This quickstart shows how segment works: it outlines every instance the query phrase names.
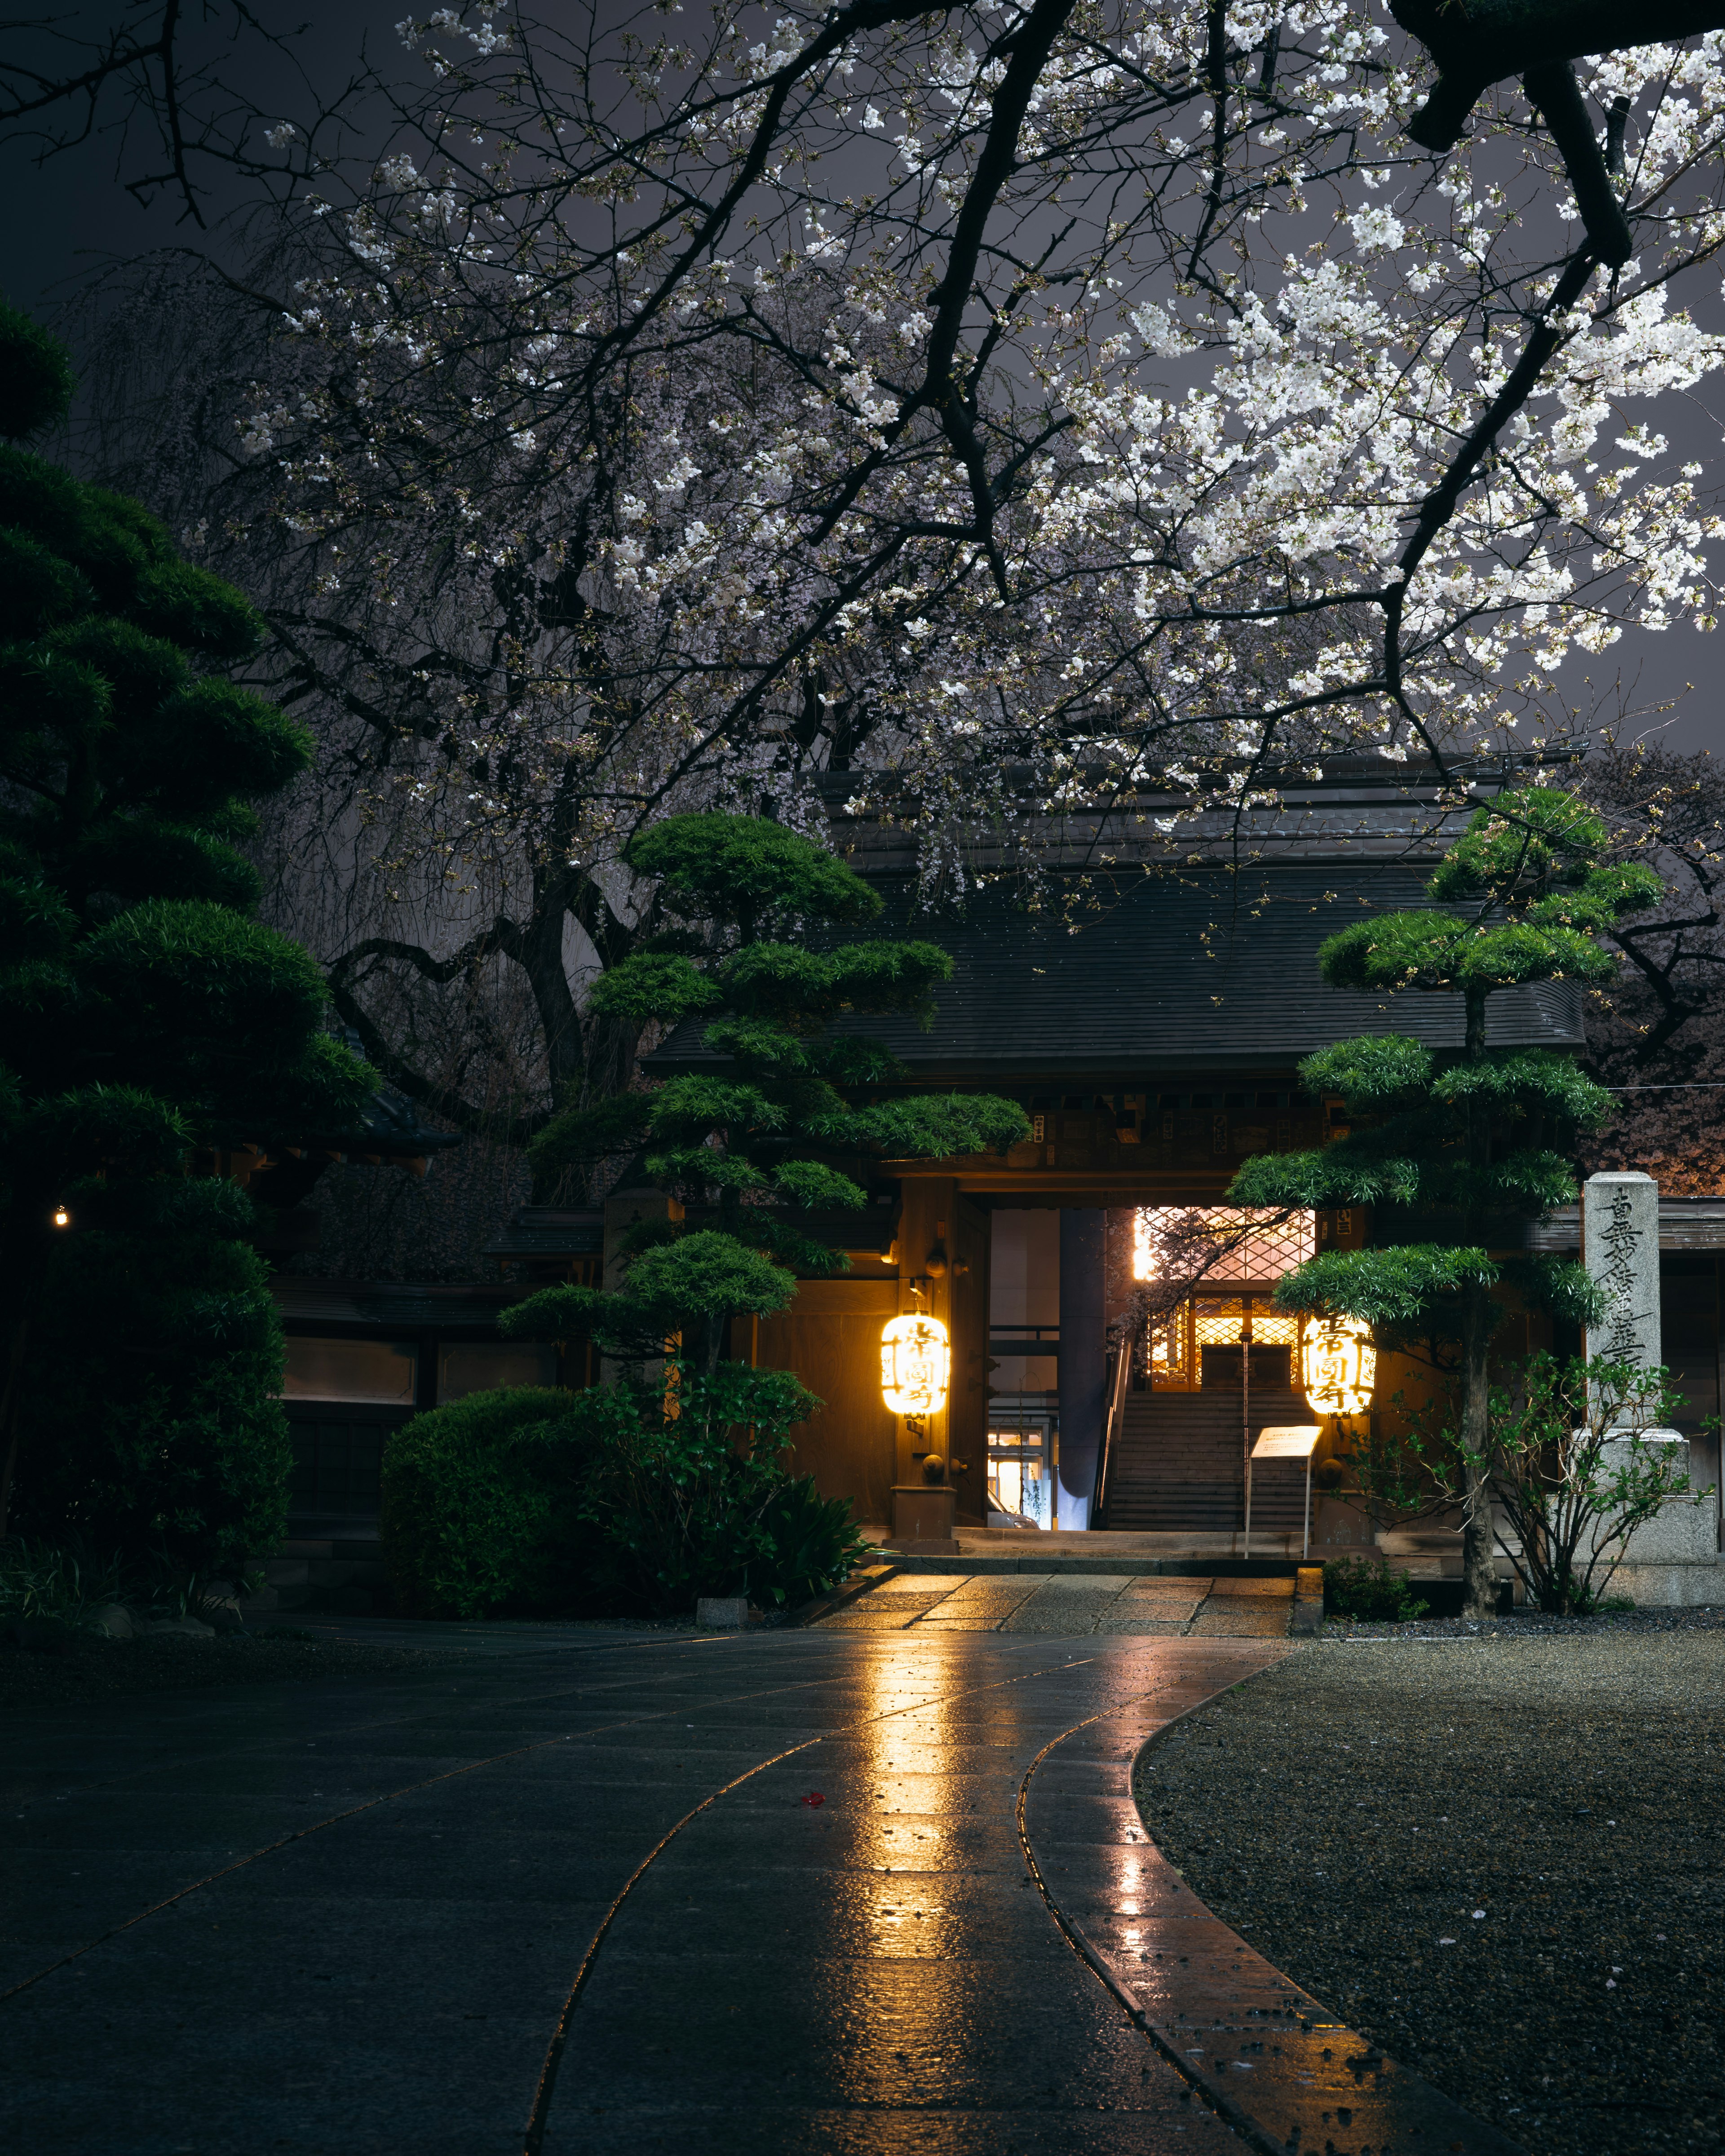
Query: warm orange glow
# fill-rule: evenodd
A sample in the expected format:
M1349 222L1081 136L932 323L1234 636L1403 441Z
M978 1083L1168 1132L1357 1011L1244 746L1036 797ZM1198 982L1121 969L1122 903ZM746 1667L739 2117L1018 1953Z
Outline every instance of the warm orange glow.
M1301 1385L1312 1410L1322 1414L1352 1415L1363 1413L1370 1404L1375 1383L1376 1353L1368 1327L1359 1320L1344 1316L1309 1319L1301 1348Z
M893 1318L884 1328L881 1338L881 1379L884 1403L891 1414L919 1419L937 1412L945 1405L950 1381L951 1354L947 1327L937 1319L920 1312Z
M1204 1270L1205 1281L1275 1281L1288 1270L1309 1260L1316 1250L1316 1214L1307 1210L1285 1216L1276 1210L1217 1207L1139 1208L1134 1224L1133 1277L1142 1281L1161 1277L1165 1255L1162 1240L1164 1235L1194 1231L1215 1246L1219 1255ZM1196 1254L1183 1245L1176 1252L1178 1272L1192 1270Z
M70 1223L69 1212L64 1204L56 1208L53 1215L53 1224L62 1229L68 1227Z

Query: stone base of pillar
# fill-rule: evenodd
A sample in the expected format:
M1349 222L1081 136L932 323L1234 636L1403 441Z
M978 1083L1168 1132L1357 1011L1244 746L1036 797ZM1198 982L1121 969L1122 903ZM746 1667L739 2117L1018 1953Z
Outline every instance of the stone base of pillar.
M950 1486L921 1484L894 1486L892 1492L892 1533L886 1546L904 1548L917 1544L919 1554L933 1553L922 1546L936 1543L949 1546L940 1553L957 1553L955 1524L957 1491Z
M1630 1536L1620 1563L1606 1589L1608 1596L1625 1596L1646 1607L1701 1607L1725 1602L1725 1569L1717 1547L1714 1502L1709 1496L1698 1504L1692 1499L1672 1498ZM1674 1430L1653 1430L1641 1433L1642 1445L1680 1448L1676 1466L1694 1481L1688 1440ZM1601 1464L1609 1468L1615 1455L1629 1450L1630 1440L1608 1440Z
M1692 1497L1668 1499L1656 1515L1634 1530L1624 1548L1623 1564L1639 1566L1715 1564L1718 1557L1714 1503L1710 1498L1697 1504ZM1688 1440L1673 1430L1647 1430L1639 1435L1641 1448L1671 1451L1676 1472L1696 1483ZM1633 1440L1609 1437L1601 1450L1601 1467L1609 1471L1631 1450Z

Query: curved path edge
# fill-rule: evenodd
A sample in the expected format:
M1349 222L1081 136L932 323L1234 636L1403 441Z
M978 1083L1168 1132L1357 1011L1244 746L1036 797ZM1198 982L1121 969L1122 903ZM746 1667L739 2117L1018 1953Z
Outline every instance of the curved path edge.
M1027 1769L1019 1791L1019 1824L1025 1858L1055 1922L1129 2015L1214 2111L1255 2148L1279 2156L1523 2156L1522 2146L1366 2041L1275 1967L1204 1905L1149 1836L1132 1792L1139 1756L1204 1701L1170 1718L1151 1699L1079 1724L1047 1746Z

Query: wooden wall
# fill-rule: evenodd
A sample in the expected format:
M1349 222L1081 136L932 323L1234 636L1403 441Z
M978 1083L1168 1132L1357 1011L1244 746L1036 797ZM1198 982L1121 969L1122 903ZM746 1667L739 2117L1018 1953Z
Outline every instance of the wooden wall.
M789 1310L759 1321L755 1358L760 1367L793 1370L826 1404L819 1414L793 1430L793 1465L798 1473L813 1472L823 1496L850 1498L856 1521L866 1525L890 1524L897 1426L881 1399L880 1344L882 1327L899 1310L899 1286L895 1279L858 1280L837 1279L804 1281Z

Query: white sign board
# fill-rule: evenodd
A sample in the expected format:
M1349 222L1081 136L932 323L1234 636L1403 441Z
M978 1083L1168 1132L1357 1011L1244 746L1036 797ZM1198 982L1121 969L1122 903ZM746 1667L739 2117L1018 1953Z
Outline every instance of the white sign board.
M1251 1450L1253 1459L1281 1458L1308 1459L1322 1434L1321 1425L1271 1426L1262 1429Z

